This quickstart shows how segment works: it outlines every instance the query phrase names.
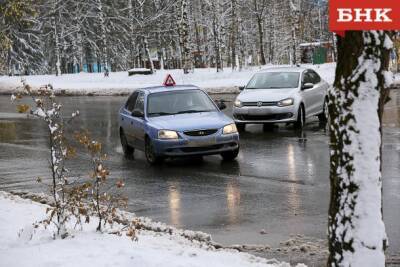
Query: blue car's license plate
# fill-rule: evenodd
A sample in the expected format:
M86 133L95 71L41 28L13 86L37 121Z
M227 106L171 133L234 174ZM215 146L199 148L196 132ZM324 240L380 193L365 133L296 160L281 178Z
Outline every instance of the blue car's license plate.
M189 146L194 147L198 147L214 145L216 144L216 137L212 137L214 138L201 138L194 140L190 140L189 142Z

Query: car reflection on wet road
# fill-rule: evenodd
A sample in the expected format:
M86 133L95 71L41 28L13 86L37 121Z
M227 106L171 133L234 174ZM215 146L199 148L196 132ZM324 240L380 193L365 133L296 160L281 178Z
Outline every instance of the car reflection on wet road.
M251 125L241 135L241 151L237 160L233 162L222 162L220 156L209 156L201 160L195 159L173 160L156 167L148 166L142 152L135 152L135 160L128 160L123 157L118 135L117 122L118 109L127 97L65 97L60 99L65 107L64 111L70 113L79 108L81 115L74 125L91 131L94 137L103 142L105 150L109 155L108 164L111 174L111 180L123 178L126 186L124 190L130 200L129 209L141 216L147 216L157 220L183 228L204 231L212 234L214 240L226 244L264 244L275 245L284 240L288 239L290 234L299 234L322 239L326 237L327 214L329 199L329 173L328 137L323 126L319 125L317 120L310 122L302 133L296 132L290 127L282 125L277 128L265 129L261 126ZM45 125L34 119L26 119L25 115L16 114L14 105L10 103L8 96L0 96L0 190L21 190L44 191L45 187L34 182L37 177L48 178L48 166L47 133ZM400 93L392 91L392 101L387 105L385 117L383 160L384 200L384 215L391 246L389 251L400 252L400 181L399 177L400 157ZM76 175L87 176L90 171L84 155L78 153L78 157L70 162L70 167ZM233 101L234 96L215 96ZM260 229L265 229L266 234L260 235Z

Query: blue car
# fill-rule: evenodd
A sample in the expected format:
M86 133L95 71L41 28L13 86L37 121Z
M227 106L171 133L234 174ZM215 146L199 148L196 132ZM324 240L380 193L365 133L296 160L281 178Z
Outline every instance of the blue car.
M220 154L224 160L232 160L236 158L239 152L239 135L234 121L219 110L226 107L223 102L216 103L202 90L196 86L186 85L168 87L163 86L140 89L132 93L125 104L119 111L119 129L121 142L125 156L131 156L135 149L144 151L147 161L151 164L157 164L167 157L198 156Z

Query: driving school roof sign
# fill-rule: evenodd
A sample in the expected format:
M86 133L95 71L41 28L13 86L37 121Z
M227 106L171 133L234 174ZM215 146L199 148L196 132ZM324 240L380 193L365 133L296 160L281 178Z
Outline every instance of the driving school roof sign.
M163 83L164 86L175 86L176 84L174 80L170 74L168 74L165 79Z
M331 31L335 32L339 35L344 36L346 30L400 30L400 5L399 0L350 0L329 0L329 27Z

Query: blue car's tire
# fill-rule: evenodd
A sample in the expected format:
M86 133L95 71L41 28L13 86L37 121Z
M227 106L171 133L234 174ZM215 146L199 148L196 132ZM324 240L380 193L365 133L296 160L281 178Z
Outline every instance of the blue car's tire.
M237 130L240 132L244 132L245 130L246 124L242 123L236 123Z
M163 161L163 157L157 156L154 150L154 147L150 139L148 138L146 138L145 145L145 154L147 162L151 165L155 165L160 163Z
M236 149L231 151L222 152L221 155L224 161L231 161L233 160L238 156L239 152L239 148Z
M134 150L128 143L125 135L122 129L120 131L120 139L122 147L123 152L125 157L129 158L133 156Z

